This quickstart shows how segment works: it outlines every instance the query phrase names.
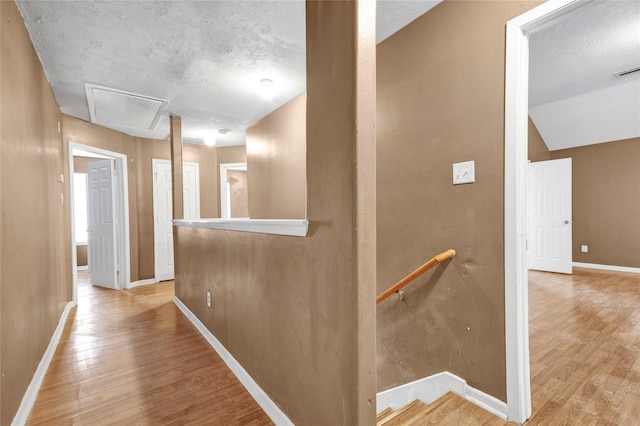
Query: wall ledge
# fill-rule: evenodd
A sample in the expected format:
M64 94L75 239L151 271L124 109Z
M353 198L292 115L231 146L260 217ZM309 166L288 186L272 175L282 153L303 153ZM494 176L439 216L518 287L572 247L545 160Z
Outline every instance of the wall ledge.
M307 236L309 220L283 219L211 219L179 220L177 219L173 221L174 226L181 227L192 227L256 233L293 236Z
M449 372L445 371L440 373L417 380L413 382L377 393L377 400L376 409L378 413L386 408L390 407L394 409L398 409L416 399L418 399L426 404L430 404L445 394L450 391L464 398L478 406L507 421L508 416L507 411L507 404L500 400L468 385L465 380Z

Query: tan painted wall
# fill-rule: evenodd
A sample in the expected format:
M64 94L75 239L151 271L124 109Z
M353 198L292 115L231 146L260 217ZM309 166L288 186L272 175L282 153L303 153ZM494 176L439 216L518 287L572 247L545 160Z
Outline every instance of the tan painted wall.
M375 158L373 64L358 76L363 84L369 80L368 91L354 86L354 2L309 2L307 6L308 67L307 168L309 235L305 238L268 235L180 227L176 229L176 294L217 337L257 382L297 425L362 425L374 423L375 374L374 309L375 257ZM355 94L370 111L356 115ZM370 63L376 56L371 38L369 49L359 47L358 52L368 52ZM213 296L213 309L206 309L205 294L209 289Z
M306 165L305 161L306 149L306 94L303 93L261 120L247 130L247 163L249 183L249 210L251 218L260 219L297 219L304 218L306 214Z
M625 140L551 152L551 159L572 158L573 250L573 261L580 262L640 268L640 138ZM589 253L582 253L580 249L582 244L589 245Z
M74 156L74 172L77 173L87 173L88 171L88 164L92 162L98 161L101 159L96 158L84 157Z
M68 200L68 195L64 184L58 183L59 173L68 178L63 162L62 142L57 127L61 115L25 28L23 20L14 2L2 1L0 5L1 56L0 87L1 108L0 137L0 242L0 269L1 273L0 296L2 306L0 317L0 424L9 425L44 353L66 303L71 299L70 275L71 267L70 233L68 219L69 207L60 203L60 193Z
M248 200L248 194L247 190L248 186L248 182L247 171L241 170L227 170L227 179L230 184L230 212L232 218L238 218L249 217Z
M88 264L88 255L87 246L88 245L85 244L81 245L77 245L76 248L76 265L79 266L87 266Z
M504 401L506 397L503 216L505 22L535 6L536 2L445 1L378 46L378 119L377 124L378 274L377 289L379 293L438 253L450 248L457 250L457 257L426 274L407 287L405 301L392 297L378 306L377 338L378 390L383 390L443 371L449 371L467 380L470 385ZM452 163L475 160L476 183L452 186Z
M529 117L528 122L528 159L533 162L550 160L551 156L550 152L532 120Z
M247 163L246 146L244 145L241 146L233 146L217 148L217 174L219 182L220 168L220 164L233 163ZM219 185L216 189L216 199L219 200L220 199L219 195L220 191ZM218 207L215 217L221 217L220 206L219 204Z

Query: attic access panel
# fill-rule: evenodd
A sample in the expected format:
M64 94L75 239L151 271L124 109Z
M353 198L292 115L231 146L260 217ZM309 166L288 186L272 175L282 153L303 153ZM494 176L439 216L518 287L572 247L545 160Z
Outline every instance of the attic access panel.
M91 122L100 125L108 127L112 126L116 127L132 129L154 130L169 101L164 99L156 98L94 84L85 83L85 87Z

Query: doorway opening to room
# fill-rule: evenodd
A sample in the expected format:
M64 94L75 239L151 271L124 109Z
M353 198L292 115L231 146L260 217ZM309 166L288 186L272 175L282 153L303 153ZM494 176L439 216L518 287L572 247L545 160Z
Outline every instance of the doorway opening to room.
M154 270L155 282L175 279L174 259L172 199L173 200L172 186L171 161L167 160L152 158L153 188L154 258ZM199 163L182 161L183 173L183 220L195 220L200 219L200 172Z
M636 20L627 18L633 14L622 14L621 26L612 27L615 20L612 14L606 17L598 7L608 7L606 2L595 2L572 0L558 0L545 3L508 22L507 29L505 105L505 299L507 350L507 399L510 419L522 422L531 416L529 356L529 326L528 249L532 249L532 241L545 232L530 228L534 218L528 217L527 201L533 198L545 198L534 184L528 184L528 120L530 115L548 148L548 160L553 161L572 157L573 175L573 200L578 200L576 190L587 181L578 172L576 154L573 150L586 145L601 145L605 142L622 140L638 136L627 131L637 129L637 110L632 106L617 110L612 106L623 104L638 82L619 78L616 72L637 64L637 48L628 50L632 64L624 64L625 55L619 54L615 58L621 62L611 70L614 61L602 58L602 52L615 52L614 48L602 47L592 61L588 58L585 50L592 45L588 40L594 33L618 36L611 41L613 47L623 45L622 40L632 46L637 32ZM536 50L542 35L573 49L568 53L543 49L545 61L567 61L579 57L582 62L579 70L570 71L569 84L561 85L562 65L549 68L541 74L539 68L533 68ZM571 211L557 212L558 225L547 235L560 241L565 233L577 240L578 215L591 209L574 205ZM568 269L560 272L571 272L574 258L578 259L588 248L578 246L567 258ZM588 37L568 34L571 22L581 22ZM600 81L592 82L587 74L592 66ZM542 75L545 83L542 87L536 84L535 75ZM595 176L595 168L589 167L587 178ZM606 43L605 37L594 36L600 44ZM615 135L610 137L603 134L615 130ZM637 108L637 95L631 99ZM575 215L577 225L571 226ZM590 185L591 197L595 193ZM609 116L615 121L605 121Z
M247 162L243 163L226 163L220 164L220 196L221 218L225 219L236 218L249 218L248 205L247 176Z
M125 155L69 141L68 145L70 186L72 266L72 290L74 302L78 303L78 278L79 270L83 282L114 289L126 289L130 283L130 257L129 224L127 156Z

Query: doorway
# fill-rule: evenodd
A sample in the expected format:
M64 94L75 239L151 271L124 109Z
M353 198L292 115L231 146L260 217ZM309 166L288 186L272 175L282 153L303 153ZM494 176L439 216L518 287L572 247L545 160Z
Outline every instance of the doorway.
M507 384L507 407L509 420L522 423L531 416L531 395L530 388L528 306L527 218L528 128L529 35L551 24L558 18L587 3L576 0L558 0L541 4L533 9L507 22L506 32L505 79L505 134L504 207L505 238L504 242L505 278L505 317Z
M225 219L236 218L249 218L248 206L247 173L247 162L243 163L228 163L220 164L220 194L221 218Z
M117 218L115 225L115 248L111 260L118 269L115 288L120 289L128 288L130 283L130 247L129 224L128 185L127 155L69 141L68 149L70 197L71 243L72 251L71 255L72 267L72 295L74 303L78 303L78 293L77 260L78 254L76 246L78 240L75 223L76 209L74 176L75 172L74 158L79 156L93 158L97 161L101 159L110 159L115 163L113 201L115 214ZM92 250L89 245L88 250Z
M174 269L173 230L172 213L172 185L171 164L170 160L152 159L154 228L154 273L156 282L174 279L175 274ZM200 218L199 163L183 162L183 188L184 220L195 220Z

